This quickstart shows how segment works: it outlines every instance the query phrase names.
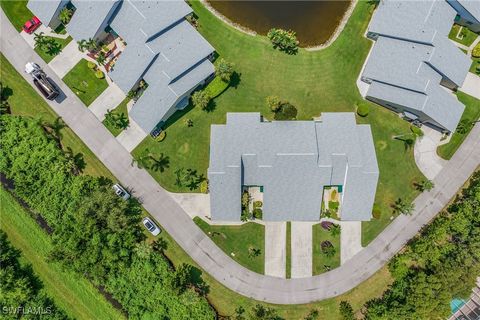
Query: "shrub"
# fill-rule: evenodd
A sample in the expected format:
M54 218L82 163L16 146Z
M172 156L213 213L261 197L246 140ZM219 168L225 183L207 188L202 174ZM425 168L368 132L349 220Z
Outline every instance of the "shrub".
M332 189L331 195L331 199L336 199L337 195L337 191L335 188L333 191Z
M163 131L157 136L156 141L161 142L164 140L165 140L166 136L166 131Z
M424 135L423 131L418 127L413 125L411 125L410 128L411 132L420 137Z
M336 212L338 210L339 206L339 202L335 201L329 201L329 209Z
M96 68L96 64L94 62L90 61L88 61L87 65L89 69L93 69L92 70Z
M372 212L372 215L374 219L380 219L381 215L381 210L379 206L380 205L374 204Z
M200 192L203 193L208 193L209 189L209 187L208 180L205 180L201 182L200 187Z
M192 102L195 107L199 107L203 110L206 110L211 99L210 95L204 90L200 90L202 91L196 91L192 96Z
M369 113L369 108L368 104L364 103L361 103L361 104L357 106L357 114L362 117L366 117Z
M188 127L192 127L193 125L193 120L188 118L184 120L184 124Z
M104 77L105 77L103 72L101 70L97 70L95 73L95 76L99 79L104 79Z
M476 58L480 58L480 43L477 43L477 44L472 51L472 56Z
M242 206L243 209L247 209L248 211L249 204L251 199L249 194L247 190L243 191L241 200Z
M262 201L254 201L253 203L253 207L256 208L261 208L263 205Z
M221 58L216 66L215 71L215 75L220 78L223 82L229 83L234 71L233 70L233 66L235 66L231 63L226 61L225 59Z
M323 221L321 222L321 226L324 230L328 230L327 231L331 229L334 224L331 222L327 221Z
M297 114L297 109L293 105L288 102L284 102L281 106L281 108L279 112L275 113L274 119L277 120L293 120L296 118Z
M286 31L287 30L273 28L269 30L267 35L268 39L272 42L274 48L280 48L278 49L285 52L288 54L294 54L298 52L298 41L296 37L296 33L290 30Z
M281 108L281 100L276 96L268 96L266 99L267 104L272 112L277 113Z
M253 211L253 215L255 219L262 219L263 213L262 209L258 208L254 208Z
M227 89L229 85L229 83L224 81L220 78L219 77L215 77L207 86L204 91L205 91L208 96L212 99L217 97Z

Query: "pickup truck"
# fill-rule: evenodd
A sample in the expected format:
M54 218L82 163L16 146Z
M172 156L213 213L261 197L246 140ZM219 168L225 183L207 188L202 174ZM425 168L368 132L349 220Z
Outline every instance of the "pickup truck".
M32 62L28 62L25 67L25 72L31 75L34 83L37 88L42 94L46 98L50 100L54 100L59 94L59 93L54 83L47 77L45 73L38 64Z

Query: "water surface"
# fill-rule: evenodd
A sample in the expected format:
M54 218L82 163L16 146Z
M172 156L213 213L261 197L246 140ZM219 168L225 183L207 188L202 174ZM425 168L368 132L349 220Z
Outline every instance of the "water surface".
M330 38L341 21L350 4L350 1L266 1L208 0L212 7L229 19L233 22L264 35L272 28L276 28L289 29L295 31L302 47L316 46L325 43Z

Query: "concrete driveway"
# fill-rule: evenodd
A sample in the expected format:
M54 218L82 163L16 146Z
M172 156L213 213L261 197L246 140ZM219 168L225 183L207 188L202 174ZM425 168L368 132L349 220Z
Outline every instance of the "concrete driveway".
M340 224L341 224L340 243L341 249L340 247L341 264L343 264L354 256L363 249L361 245L361 221L341 221Z
M265 275L282 278L286 278L286 222L265 222Z
M80 60L86 56L86 55L78 50L78 45L75 41L71 41L62 51L62 52L58 55L48 64L51 69L61 78L63 78Z
M463 84L459 89L461 91L478 99L480 99L480 77L474 74L469 72L467 75L465 80Z
M420 170L429 180L433 180L446 164L448 161L443 159L438 156L437 152L437 148L440 144L442 135L439 131L433 129L426 126L422 126L422 131L424 132L424 136L421 137L416 140L414 148L414 157L417 165Z
M105 115L108 111L114 109L124 100L126 96L123 92L115 83L111 83L107 89L103 91L101 95L95 99L89 107L89 110L93 112L97 118L101 121L105 120Z
M312 244L313 238L312 240L313 222L291 222L291 278L303 278L312 276Z
M116 138L125 149L130 152L134 150L138 144L142 142L144 138L149 135L142 130L138 124L130 118L129 121L129 127L121 132Z
M210 194L196 193L169 193L172 198L179 204L192 219L197 216L204 217L210 217Z

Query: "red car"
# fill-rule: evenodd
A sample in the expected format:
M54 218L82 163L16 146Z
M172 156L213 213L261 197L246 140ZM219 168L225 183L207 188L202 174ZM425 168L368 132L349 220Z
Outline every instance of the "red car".
M34 32L41 24L41 22L35 15L33 18L29 20L24 24L23 29L26 33L30 34Z

